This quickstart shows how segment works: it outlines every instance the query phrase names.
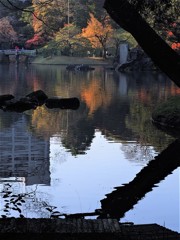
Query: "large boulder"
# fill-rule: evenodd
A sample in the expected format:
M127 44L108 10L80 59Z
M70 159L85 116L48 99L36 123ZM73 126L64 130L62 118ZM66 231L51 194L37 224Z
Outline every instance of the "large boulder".
M0 95L0 104L10 100L14 99L14 96L10 94L3 94L5 95Z
M23 112L27 110L34 109L45 104L47 108L71 109L74 110L78 109L80 105L80 103L79 99L75 97L71 98L66 98L54 97L48 98L48 97L42 90L39 90L32 92L24 97L19 99L20 100L15 100L13 95L10 94L0 95L0 108L4 111L8 111Z
M45 104L47 108L55 108L66 109L70 109L75 110L79 108L80 104L80 103L79 99L74 97L75 98L64 98L56 97L52 97L47 99Z
M129 53L127 62L123 63L124 64L120 64L115 68L119 71L122 72L139 71L145 71L160 70L154 64L152 61L145 53L141 48L137 47L138 48L131 49Z
M40 106L43 105L48 98L48 97L42 90L39 90L35 91L25 96L26 99L31 102L38 102L36 103Z
M35 103L27 101L17 101L15 102L8 102L4 108L3 110L6 111L10 111L22 113L22 112L33 109L36 109L37 105Z

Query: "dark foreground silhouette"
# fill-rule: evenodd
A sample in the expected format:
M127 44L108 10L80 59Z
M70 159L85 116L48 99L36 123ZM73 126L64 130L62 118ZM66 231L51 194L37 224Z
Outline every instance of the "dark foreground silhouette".
M114 188L117 189L111 193L106 195L106 197L101 202L101 209L98 209L91 213L83 213L71 214L65 217L71 218L75 217L76 218L88 216L98 216L98 218L111 218L120 220L124 215L128 211L133 208L135 204L145 196L148 192L152 191L155 186L161 181L167 177L173 171L180 166L180 138L171 143L168 147L152 160L140 171L132 181L119 187Z
M28 110L35 109L39 106L42 106L44 103L47 108L51 108L68 109L76 110L80 107L80 102L78 98L74 97L75 98L64 98L54 97L48 98L48 96L41 90L37 90L27 95L23 98L17 100L16 101L14 96L10 94L1 95L0 98L0 108L4 111L11 111L18 112L20 113Z

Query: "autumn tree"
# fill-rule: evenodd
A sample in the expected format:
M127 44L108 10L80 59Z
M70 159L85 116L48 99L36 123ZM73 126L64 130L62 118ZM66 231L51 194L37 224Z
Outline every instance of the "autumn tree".
M5 46L8 47L12 46L13 42L17 41L17 35L12 26L8 18L9 17L5 17L0 19L0 42L1 48L3 44Z
M179 66L180 62L180 56L174 51L171 48L156 32L143 18L131 4L126 0L114 1L116 0L106 0L104 6L107 11L113 20L121 27L125 30L131 33L136 40L146 53L162 71L164 71L170 78L173 81L180 87L180 83L179 79L180 75L180 70Z
M61 26L62 28L67 21L67 1L63 0L55 0L51 1L43 0L32 0L32 5L34 12L33 23L35 32L37 33L37 31L42 31L46 32L46 31L50 33L58 31Z
M113 31L113 30L110 24L110 20L108 16L106 14L101 22L96 19L92 13L90 13L90 19L88 22L88 23L87 27L82 29L82 37L86 38L90 41L93 48L101 48L103 53L103 57L106 58L106 54L107 46L108 42Z
M17 44L20 46L24 46L24 42L32 36L32 29L31 25L30 25L27 17L28 15L27 13L21 10L21 9L26 10L27 7L31 5L30 1L12 0L0 0L0 18L7 17L14 30L17 34ZM26 13L26 17L24 19L23 15L25 15Z
M57 47L61 49L62 52L66 55L73 55L77 48L81 47L80 40L80 29L78 29L75 25L71 24L67 24L62 28L60 28L58 32L57 32L55 36L55 40Z
M141 0L129 0L129 1L134 7L149 24L173 49L178 50L178 48L180 41L180 32L179 30L180 26L179 5L179 0L164 0L163 2L159 0L149 0L145 1Z

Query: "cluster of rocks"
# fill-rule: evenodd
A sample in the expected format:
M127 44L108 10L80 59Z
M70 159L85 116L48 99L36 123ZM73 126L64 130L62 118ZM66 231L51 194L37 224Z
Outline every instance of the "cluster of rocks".
M73 71L71 70L76 71L86 71L93 70L96 68L92 67L91 67L87 64L82 64L78 65L74 64L71 64L67 66L66 69L69 70Z
M33 92L18 100L17 99L16 101L14 96L10 94L0 95L0 108L4 111L24 112L24 111L28 110L35 109L39 106L42 106L44 103L46 107L51 109L53 108L66 109L70 109L75 110L79 108L80 104L80 102L78 98L69 98L51 97L49 98L42 90L38 90Z
M140 47L138 47L131 49L129 52L127 62L126 62L122 64L118 64L115 66L116 70L120 71L121 72L141 71L158 71L159 69L148 56Z

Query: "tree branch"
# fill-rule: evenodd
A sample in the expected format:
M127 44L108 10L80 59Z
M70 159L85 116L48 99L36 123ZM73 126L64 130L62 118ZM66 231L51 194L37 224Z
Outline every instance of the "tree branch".
M15 5L9 0L7 0L7 1L12 8L11 8L2 2L2 0L0 0L0 3L5 7L11 10L16 10L25 12L30 13L38 20L42 22L45 26L52 30L57 31L59 30L51 27L49 27L49 25L47 25L45 21L37 16L32 10L28 10L28 9L21 8ZM49 4L54 0L47 0L46 2L42 3L39 4L45 5Z
M116 23L127 31L130 32L142 48L147 54L162 71L167 74L170 78L176 85L180 87L180 56L174 51L171 48L149 25L133 7L127 0L105 0L104 7L107 11L111 17Z

